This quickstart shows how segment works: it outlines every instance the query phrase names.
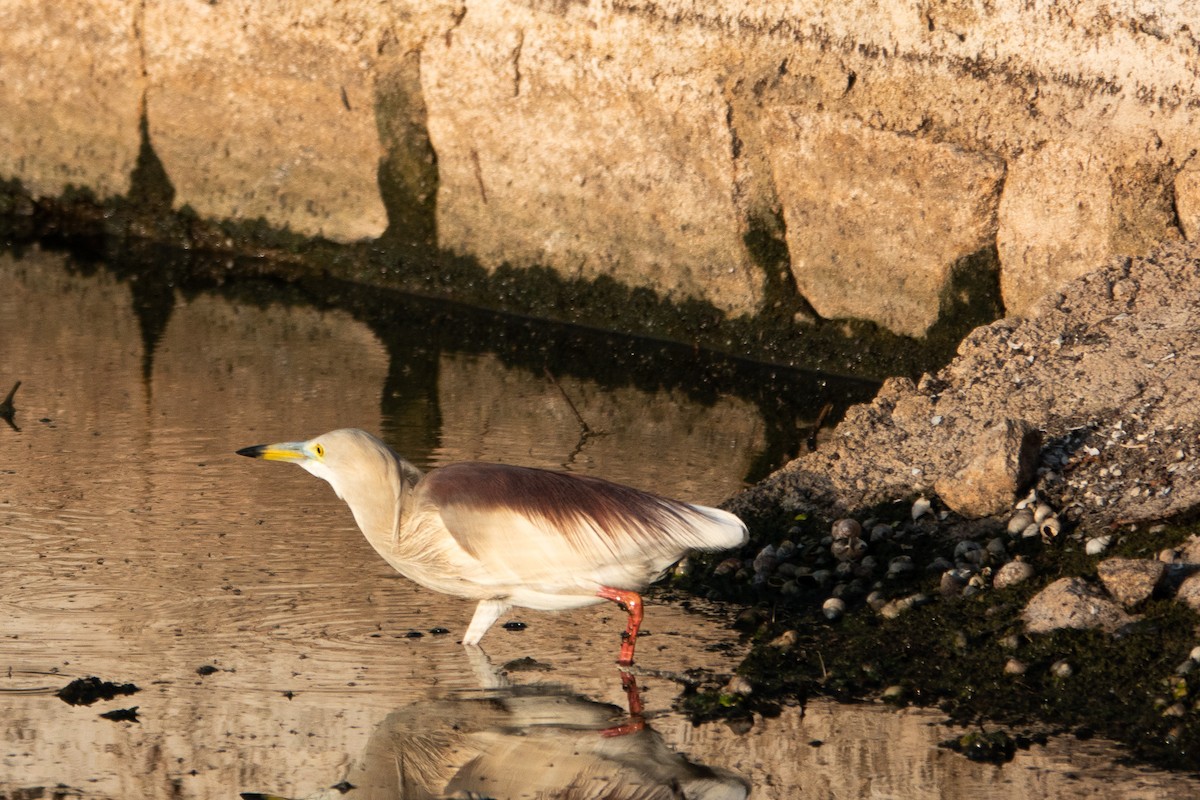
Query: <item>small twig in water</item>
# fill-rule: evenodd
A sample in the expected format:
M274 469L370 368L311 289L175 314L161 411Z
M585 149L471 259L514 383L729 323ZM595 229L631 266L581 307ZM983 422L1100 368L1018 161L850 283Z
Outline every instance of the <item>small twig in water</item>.
M569 396L548 368L544 368L545 375L552 384L557 388L576 418L585 437L597 435L601 435L603 432L594 431L586 422Z
M817 448L817 437L821 427L833 407L832 402L826 402L822 407L810 429L806 442L809 451L815 451Z

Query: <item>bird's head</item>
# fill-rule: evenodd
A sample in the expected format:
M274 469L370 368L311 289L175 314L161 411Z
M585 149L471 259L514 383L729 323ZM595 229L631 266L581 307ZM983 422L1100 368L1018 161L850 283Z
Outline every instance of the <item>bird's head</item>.
M364 482L369 483L379 479L388 472L388 466L402 464L402 477L413 483L420 473L404 462L376 437L357 429L338 429L304 441L257 445L236 450L238 455L272 461L288 462L297 464L313 475L330 483L339 497L347 497L347 491ZM411 469L414 474L403 474Z

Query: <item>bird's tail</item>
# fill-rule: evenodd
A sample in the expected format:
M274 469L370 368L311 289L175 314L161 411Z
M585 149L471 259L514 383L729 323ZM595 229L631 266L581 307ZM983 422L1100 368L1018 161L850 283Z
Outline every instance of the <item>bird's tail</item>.
M742 520L733 514L720 509L699 505L690 505L691 510L697 514L696 525L702 543L694 548L705 550L724 550L743 546L748 540L748 530Z

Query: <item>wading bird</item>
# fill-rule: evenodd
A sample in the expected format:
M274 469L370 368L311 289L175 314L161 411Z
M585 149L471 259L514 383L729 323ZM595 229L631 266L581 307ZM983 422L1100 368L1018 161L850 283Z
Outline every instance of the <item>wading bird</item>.
M295 463L331 484L336 494L348 504L359 528L378 553L402 575L432 590L479 601L462 643L475 646L495 621L513 606L542 610L572 609L610 599L629 613L618 662L631 665L643 611L640 593L689 550L725 550L746 543L746 527L736 516L718 509L676 501L590 476L482 462L455 463L423 473L372 435L357 429L340 429L306 441L254 446L236 451L242 456Z

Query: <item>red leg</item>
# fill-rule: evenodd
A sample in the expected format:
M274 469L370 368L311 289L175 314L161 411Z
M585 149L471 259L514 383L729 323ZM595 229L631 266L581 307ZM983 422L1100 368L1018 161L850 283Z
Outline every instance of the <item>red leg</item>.
M643 618L643 601L639 594L635 592L607 587L603 587L596 593L599 597L614 601L628 613L628 621L626 630L623 634L619 659L617 663L626 666L633 663L635 645L641 622Z
M622 671L621 675L622 687L626 693L629 710L629 720L621 725L604 729L600 734L606 737L615 737L639 732L645 729L645 722L643 716L644 709L635 677L630 673Z

